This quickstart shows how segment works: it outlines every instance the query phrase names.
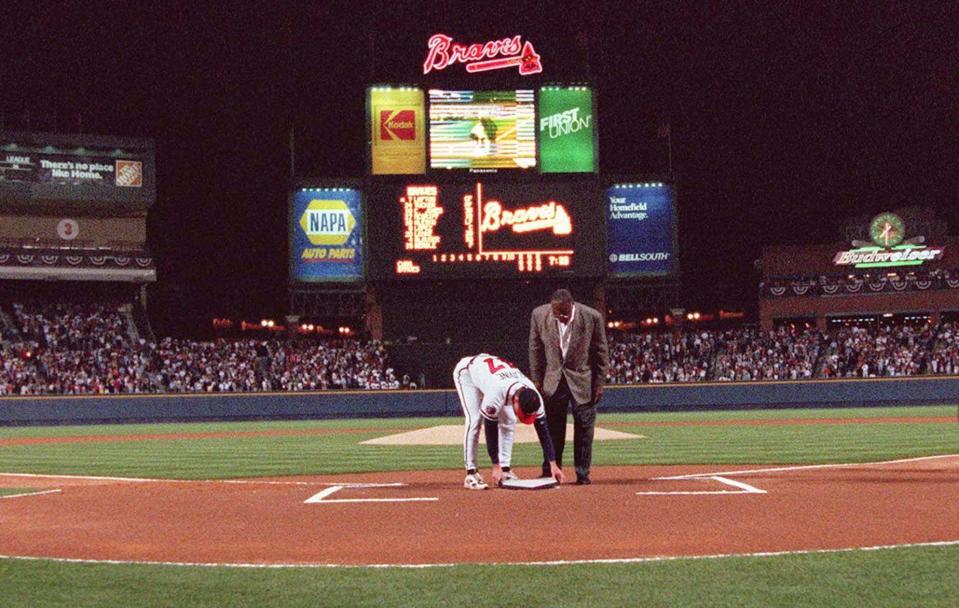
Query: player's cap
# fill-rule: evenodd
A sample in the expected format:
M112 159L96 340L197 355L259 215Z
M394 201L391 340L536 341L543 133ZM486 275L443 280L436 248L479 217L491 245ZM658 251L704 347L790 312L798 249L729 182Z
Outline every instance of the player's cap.
M517 396L519 403L519 410L516 414L520 421L526 424L532 424L535 420L535 414L539 409L541 404L538 392L528 387L524 387L517 392Z

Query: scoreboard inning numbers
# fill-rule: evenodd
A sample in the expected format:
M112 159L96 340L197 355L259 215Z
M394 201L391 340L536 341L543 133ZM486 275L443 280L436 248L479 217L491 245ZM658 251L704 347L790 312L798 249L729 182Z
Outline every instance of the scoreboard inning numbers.
M595 200L599 193L592 183L526 184L485 183L477 180L442 184L423 182L398 184L378 189L369 219L375 239L371 239L371 274L378 279L536 276L547 275L601 274L605 242L600 209Z

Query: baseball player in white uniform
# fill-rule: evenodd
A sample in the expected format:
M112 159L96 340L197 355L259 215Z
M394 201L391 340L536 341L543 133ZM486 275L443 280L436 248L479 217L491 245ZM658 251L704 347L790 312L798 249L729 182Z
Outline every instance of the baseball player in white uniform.
M492 480L498 487L503 480L519 478L510 468L516 421L534 425L542 448L545 460L549 462L552 476L559 482L563 482L563 473L556 462L555 451L548 430L542 398L530 380L511 363L493 355L483 353L461 359L454 369L453 378L465 417L464 456L467 475L464 481L464 488L480 490L488 487L478 472L477 459L480 425L484 427L487 449L493 465Z

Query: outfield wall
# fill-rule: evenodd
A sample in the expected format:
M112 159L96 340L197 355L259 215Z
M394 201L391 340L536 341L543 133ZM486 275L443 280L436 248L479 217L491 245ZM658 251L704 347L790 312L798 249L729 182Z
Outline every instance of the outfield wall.
M424 390L420 391L334 391L307 393L275 393L46 397L0 397L0 425L49 424L86 424L91 423L250 419L291 419L460 415L460 408L455 392L450 390ZM607 411L679 411L805 407L836 407L934 404L959 402L959 376L898 379L823 380L777 382L754 382L619 386L607 387L601 408Z

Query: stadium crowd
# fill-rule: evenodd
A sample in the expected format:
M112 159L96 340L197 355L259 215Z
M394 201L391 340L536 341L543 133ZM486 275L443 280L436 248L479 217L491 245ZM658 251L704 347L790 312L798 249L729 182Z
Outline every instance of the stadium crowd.
M153 342L140 337L128 306L113 304L46 304L12 304L8 312L0 310L0 395L269 391L301 391L335 389L383 389L416 388L405 374L400 380L390 364L386 346L378 341L340 338L327 340L288 338L276 340L247 339L206 341L165 338ZM609 384L737 381L959 374L959 322L949 321L937 325L889 324L841 327L828 332L790 326L766 332L751 328L719 331L699 329L641 334L610 333Z
M861 377L906 376L925 374L929 368L929 359L937 338L935 329L928 325L917 328L907 325L897 326L882 326L872 329L857 327L842 328L831 338L822 365L821 377Z
M609 338L610 360L608 382L614 384L685 382L706 381L710 363L717 343L716 333L708 331L678 334L668 333L625 334Z
M772 331L764 332L749 328L723 332L719 341L721 346L716 356L713 379L721 381L780 380L808 378L813 376L822 338L818 331L808 329L800 330L794 328L782 327Z
M291 391L331 389L393 389L410 387L389 365L385 348L380 342L342 339L324 341L300 339L270 340L185 340L165 338L153 343L138 336L131 314L120 305L14 304L9 322L5 322L0 359L0 395L151 393L166 392L223 392L268 390Z
M613 384L673 382L781 380L811 378L885 377L931 374L959 374L959 323L950 321L938 325L882 324L865 327L853 326L822 332L814 328L782 327L766 332L748 327L722 331L696 330L682 333L610 334L610 368L607 380Z

